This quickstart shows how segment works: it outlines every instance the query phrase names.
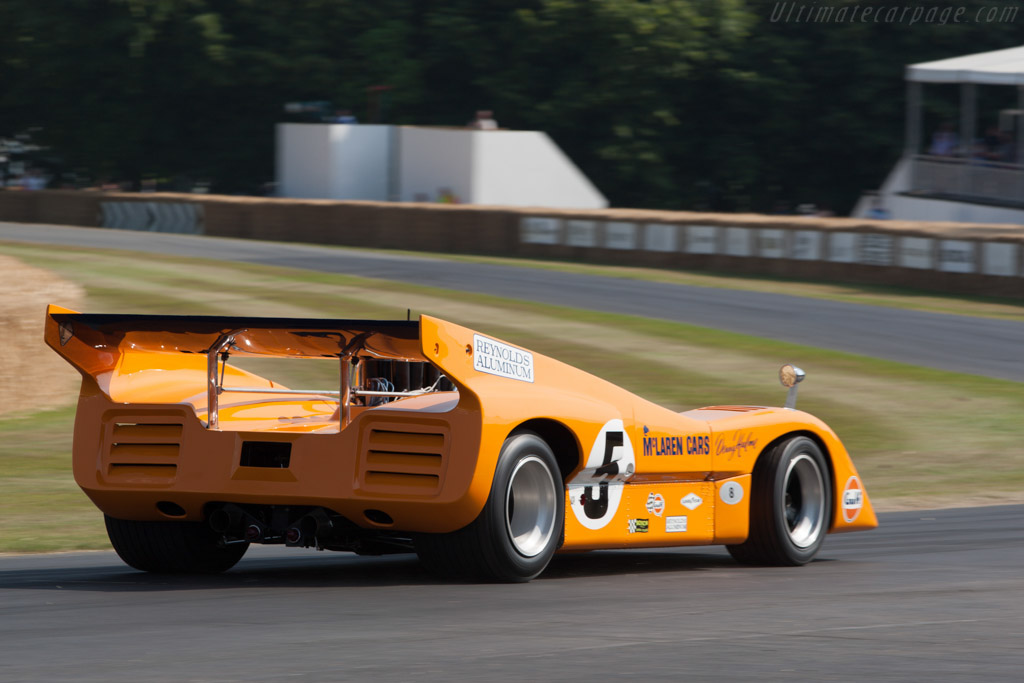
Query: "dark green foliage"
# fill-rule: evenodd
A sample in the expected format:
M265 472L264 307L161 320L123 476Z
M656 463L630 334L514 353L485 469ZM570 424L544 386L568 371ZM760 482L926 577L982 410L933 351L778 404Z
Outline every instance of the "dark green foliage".
M763 0L380 0L371 3L342 0L63 0L59 3L0 0L0 136L32 128L61 169L83 169L93 177L137 181L150 176L185 189L197 180L211 179L214 191L254 192L273 177L274 124L285 119L284 102L320 100L354 111L361 121L463 126L477 109L492 109L502 127L547 130L617 206L769 211L777 202L813 202L845 212L862 189L878 186L903 146L904 64L1014 45L1024 22L946 25L772 22L775 1ZM939 88L926 118L928 125L955 114L956 94ZM390 86L371 109L369 87ZM967 15L995 3L965 0Z

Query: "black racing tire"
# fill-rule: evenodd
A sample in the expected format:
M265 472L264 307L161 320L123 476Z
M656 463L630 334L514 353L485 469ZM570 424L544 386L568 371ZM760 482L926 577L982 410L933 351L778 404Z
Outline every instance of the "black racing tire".
M151 573L178 574L210 574L223 572L234 566L246 552L249 543L240 543L223 546L219 545L220 537L202 523L182 521L139 521L118 519L105 515L105 523L110 541L120 558L131 567Z
M562 542L564 527L564 487L556 460L549 445L535 433L523 431L510 436L502 446L488 499L481 513L471 524L455 532L444 534L421 534L415 540L415 548L421 562L428 571L444 578L465 578L499 582L527 582L541 574Z
M751 489L749 538L741 544L727 546L728 551L737 561L747 564L778 566L800 566L812 561L823 544L831 523L832 495L831 477L826 459L817 443L806 437L795 437L779 443L760 457L754 468Z

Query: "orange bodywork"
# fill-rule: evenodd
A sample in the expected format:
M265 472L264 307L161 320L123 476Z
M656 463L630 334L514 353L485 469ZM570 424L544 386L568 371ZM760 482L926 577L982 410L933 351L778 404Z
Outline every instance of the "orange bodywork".
M739 543L748 537L751 472L758 457L772 444L795 433L812 437L822 448L830 462L833 496L831 532L874 528L878 520L848 453L831 429L810 414L781 408L722 406L676 413L563 363L430 316L398 322L83 315L51 305L46 320L46 342L81 372L83 379L76 421L73 456L75 479L95 504L110 517L139 520L202 519L210 503L324 507L365 529L436 533L454 531L474 521L488 499L500 448L510 433L523 427L550 436L566 482L564 550ZM429 392L372 406L367 398L343 411L340 396L358 383L360 360L428 364L450 380L455 390ZM229 354L340 359L341 384L330 391L290 392L270 380L218 361L217 343ZM266 462L280 448L288 453L287 465ZM217 400L211 421L210 400Z

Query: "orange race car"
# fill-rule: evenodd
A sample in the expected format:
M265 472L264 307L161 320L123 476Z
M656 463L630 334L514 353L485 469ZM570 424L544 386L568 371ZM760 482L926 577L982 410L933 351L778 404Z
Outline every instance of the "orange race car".
M81 314L51 305L46 320L46 342L81 372L83 379L75 427L73 457L75 480L104 514L110 539L121 558L132 567L152 572L217 572L233 567L252 542L376 554L415 551L428 568L440 574L522 582L540 575L556 551L724 544L740 562L800 566L815 557L827 533L875 528L877 519L848 453L831 429L815 417L792 409L801 370L785 365L781 374L790 391L787 407L717 406L676 413L556 360L437 318L392 321ZM238 366L255 358L328 359L331 381L322 389L294 389Z

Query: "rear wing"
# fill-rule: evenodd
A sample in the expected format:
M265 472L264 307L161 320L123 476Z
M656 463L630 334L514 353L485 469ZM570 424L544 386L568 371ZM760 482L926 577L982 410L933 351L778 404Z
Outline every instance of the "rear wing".
M220 397L226 393L331 397L338 401L342 428L349 423L353 404L416 396L435 390L443 378L424 353L418 320L397 321L211 316L174 316L107 314L84 314L52 305L46 311L45 342L115 401L131 402L139 399L139 387L144 385L151 397L155 380L143 378L157 371L164 382L168 376L179 377L195 388L198 373L205 373L205 406L209 428L217 429ZM337 389L311 390L285 388L252 373L228 367L230 357L257 357L339 359ZM368 388L361 380L385 364L398 365L407 375L379 389ZM194 402L182 389L166 392L170 402ZM227 386L227 377L245 381L250 386Z
M45 341L84 376L83 392L103 393L115 404L191 404L210 429L227 428L242 405L292 405L292 415L321 415L327 409L330 422L343 430L361 410L408 398L405 407L437 411L441 405L475 411L487 409L503 422L565 413L570 403L581 405L580 414L591 414L599 403L611 414L628 415L638 399L624 389L546 356L426 314L417 320L381 321L377 320L85 314L50 305L47 312ZM318 381L332 386L315 389L290 388L231 363L231 359L248 357L336 359L338 372ZM451 403L452 395L415 401L416 396L458 390L458 402ZM287 416L268 410L268 420Z

